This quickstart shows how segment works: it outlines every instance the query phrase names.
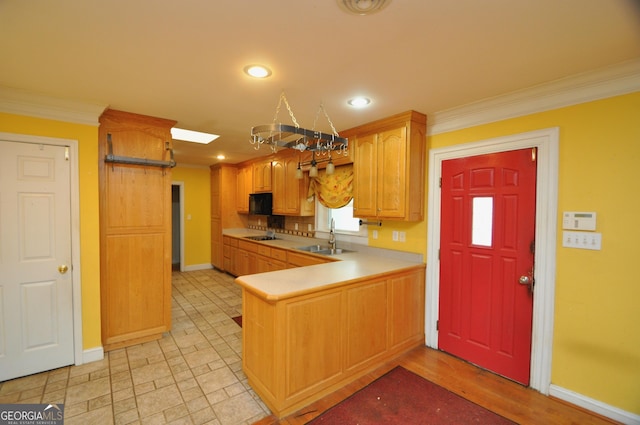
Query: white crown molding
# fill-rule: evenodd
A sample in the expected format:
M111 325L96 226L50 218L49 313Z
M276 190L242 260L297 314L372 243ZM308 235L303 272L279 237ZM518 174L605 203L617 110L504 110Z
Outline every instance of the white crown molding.
M33 93L3 86L0 86L0 112L29 116L66 122L96 126L100 125L98 119L108 105L83 102L57 98Z
M490 98L431 114L428 121L427 134L433 135L531 114L634 92L640 90L640 58L597 70L579 74L495 97Z

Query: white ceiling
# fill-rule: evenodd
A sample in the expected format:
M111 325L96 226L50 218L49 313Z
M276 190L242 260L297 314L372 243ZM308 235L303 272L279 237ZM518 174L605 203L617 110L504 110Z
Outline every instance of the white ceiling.
M252 126L272 123L280 93L284 91L300 126L311 129L321 102L338 130L344 129L411 109L428 114L640 57L640 0L392 0L382 12L369 16L351 16L341 10L334 0L144 0L0 0L0 85L60 98L107 105L111 108L176 120L180 127L222 135L208 146L189 147L184 143L174 143L178 163L211 164L219 152L228 156L226 162L236 163L267 152L256 152L247 140ZM245 64L264 63L274 71L267 80L254 80L242 73ZM354 95L365 95L373 99L369 109L353 110L345 101ZM292 124L284 105L278 117L280 122ZM321 115L316 129L327 132L331 129Z

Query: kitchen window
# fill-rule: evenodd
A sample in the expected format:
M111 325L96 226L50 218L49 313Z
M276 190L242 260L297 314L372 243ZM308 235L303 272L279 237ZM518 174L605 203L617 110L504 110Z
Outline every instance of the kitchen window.
M320 233L327 233L327 238L330 227L331 219L334 219L336 234L345 236L348 238L338 238L347 241L367 245L368 232L365 226L359 226L359 218L353 216L353 199L347 205L341 208L334 209L328 208L316 201L316 230Z

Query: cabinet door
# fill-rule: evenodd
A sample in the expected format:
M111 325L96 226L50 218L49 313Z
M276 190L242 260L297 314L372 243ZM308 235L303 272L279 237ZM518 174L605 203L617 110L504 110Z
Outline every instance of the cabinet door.
M220 218L215 218L211 220L211 264L215 267L226 271L226 267L224 263L222 231L222 226Z
M407 160L407 146L406 127L403 126L399 128L383 132L378 134L377 149L377 214L379 218L404 218L406 213L405 206L407 187L406 174Z
M369 134L371 135L362 136L355 138L353 150L355 150L353 196L354 194L354 216L359 218L372 217L376 217L377 213L376 208L377 164L377 134Z
M272 177L272 191L273 195L272 212L276 215L286 215L287 211L286 204L287 192L292 189L288 187L286 176L286 168L285 159L281 158L272 163L271 173Z
M237 180L236 210L236 212L243 213L248 213L249 209L249 200L248 202L249 195L252 191L253 181L253 168L250 166L248 166L238 169Z
M213 168L213 166L210 170L210 185L211 207L211 215L212 219L220 219L221 217L222 206L220 186L221 186L221 173L220 168Z
M303 179L296 179L296 173L298 168L299 160L297 155L292 157L284 158L286 182L287 188L285 198L285 210L287 215L304 216L313 216L315 213L315 202L307 202L307 193L309 186L309 180L308 173L304 173Z
M272 189L272 169L271 158L267 161L262 161L254 164L253 169L253 192L270 192Z

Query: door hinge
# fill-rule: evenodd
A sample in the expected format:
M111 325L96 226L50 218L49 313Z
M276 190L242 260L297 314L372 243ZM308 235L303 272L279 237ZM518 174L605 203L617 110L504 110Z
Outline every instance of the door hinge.
M439 186L441 189L442 185L442 179L440 176L439 181Z
M68 161L69 161L70 154L69 153L69 147L65 147L65 160Z
M436 329L438 332L439 328L439 320L437 320L436 323Z
M533 147L531 153L531 158L532 162L536 162L537 158L537 147Z
M438 253L438 260L440 260L440 252L441 252L439 248Z

